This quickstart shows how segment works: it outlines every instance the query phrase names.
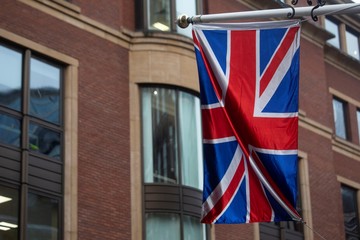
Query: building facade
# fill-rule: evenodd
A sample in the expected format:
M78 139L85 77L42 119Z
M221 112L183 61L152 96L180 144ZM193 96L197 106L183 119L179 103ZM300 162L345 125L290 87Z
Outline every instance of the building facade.
M299 239L310 240L323 238L328 239L360 239L360 55L360 15L319 16L317 23L311 20L302 22L300 61L298 209L307 225L291 222L230 225L204 225L199 223L202 198L202 164L201 123L198 78L190 27L182 30L174 24L176 17L183 13L189 15L243 11L284 7L280 0L228 0L220 1L198 0L98 0L2 0L0 10L0 239L49 239L53 240L100 239L196 239L241 239L246 240ZM339 0L331 0L327 4L344 3ZM298 6L307 6L306 1L299 1Z

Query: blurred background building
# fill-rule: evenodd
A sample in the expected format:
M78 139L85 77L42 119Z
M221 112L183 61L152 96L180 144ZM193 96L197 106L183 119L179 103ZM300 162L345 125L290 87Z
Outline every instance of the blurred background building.
M133 0L1 0L0 11L0 239L12 240L43 239L49 240L66 239L117 239L227 240L234 239L248 240L322 239L310 227L327 239L352 240L360 239L359 215L360 193L360 59L359 51L360 15L319 16L317 23L310 19L302 23L300 83L298 209L310 228L292 222L207 226L199 223L202 198L202 163L201 122L197 70L191 37L191 28L179 29L174 20L181 14L191 15L279 8L283 6L279 0ZM352 1L329 0L326 4L347 3ZM306 1L299 1L298 6L307 6Z

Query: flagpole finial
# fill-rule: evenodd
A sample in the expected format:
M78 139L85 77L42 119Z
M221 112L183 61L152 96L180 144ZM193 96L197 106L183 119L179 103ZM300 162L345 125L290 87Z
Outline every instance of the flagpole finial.
M181 28L186 28L188 27L190 23L189 18L187 15L183 14L181 15L179 15L177 21L177 25Z

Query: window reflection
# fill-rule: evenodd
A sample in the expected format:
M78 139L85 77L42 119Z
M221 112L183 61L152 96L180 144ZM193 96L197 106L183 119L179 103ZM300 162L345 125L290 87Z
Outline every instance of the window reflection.
M149 19L149 29L155 30L166 31L170 31L171 27L171 14L170 1L168 0L148 0L148 4L149 14L148 13Z
M358 60L360 60L359 51L359 40L358 36L357 36L349 31L345 31L346 39L347 53L353 57Z
M339 29L338 24L332 21L327 18L325 18L325 26L326 30L327 30L333 34L334 34L334 38L332 38L329 40L327 42L332 45L336 47L336 48L340 48L339 31Z
M182 181L183 185L191 186L201 190L203 186L203 177L202 170L203 172L202 158L203 160L202 151L201 126L200 107L200 100L192 95L184 92L179 92L178 96L179 96L178 102L179 122L178 126L179 138L180 145L179 148L181 160L182 172Z
M206 229L205 227L206 225L200 223L198 218L197 218L190 216L184 215L183 220L184 218L183 225L184 223L184 228L183 232L184 236L184 240L191 240L195 239L200 240L205 240L206 238Z
M152 119L153 139L153 164L154 182L178 183L178 169L177 146L177 141L175 121L176 117L175 96L175 91L168 89L158 89L153 91L151 100L152 104L152 110L151 115Z
M51 130L34 123L30 123L29 130L29 149L32 151L41 153L57 159L60 159L61 152L60 137L60 133Z
M20 53L0 45L0 104L7 107L17 110L20 110L21 106L21 85L22 63L22 54Z
M18 220L18 216L19 208L18 210L19 202L18 191L14 189L8 187L0 186L0 239L13 240L18 240L18 227L19 225Z
M20 120L10 116L6 114L1 114L0 112L0 143L11 145L18 147L20 147L21 132L20 131L21 124Z
M342 101L335 99L333 99L333 109L334 113L335 131L336 135L340 137L345 139L347 138L346 131L345 112L345 105Z
M148 213L145 215L146 221L146 240L166 240L170 239L175 240L180 240L180 218L178 214L163 213Z
M202 167L202 153L200 107L200 102L198 98L191 94L173 89L165 88L143 88L142 95L143 150L144 166L144 178L145 182L156 182L176 184L180 184L193 187L198 189L202 189L203 182ZM181 168L181 181L179 178Z
M359 219L358 213L357 198L356 196L357 192L356 190L346 186L342 186L341 189L343 203L344 225L345 225L346 239L359 239L360 236Z
M59 205L58 200L49 198L44 196L36 195L38 194L29 193L28 198L28 222L27 229L28 239L40 239L55 240L59 239L58 237L59 221Z
M30 86L30 114L38 117L47 121L58 124L60 121L59 111L60 107L60 69L39 60L33 58L31 59Z

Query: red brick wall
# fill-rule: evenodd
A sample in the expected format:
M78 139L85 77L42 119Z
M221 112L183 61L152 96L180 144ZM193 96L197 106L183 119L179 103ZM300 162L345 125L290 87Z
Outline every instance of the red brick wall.
M114 28L115 29L120 30L121 26L134 31L135 26L135 21L134 17L135 13L135 1L123 0L70 0L70 2L81 8L81 12L82 14L105 24Z
M0 28L7 30L35 42L70 56L79 60L78 79L79 83L78 104L79 115L78 130L78 229L79 239L131 239L130 224L130 190L129 119L128 50L84 31L17 1L11 0L2 0L0 12ZM112 8L109 4L106 8ZM106 18L107 14L102 14Z

